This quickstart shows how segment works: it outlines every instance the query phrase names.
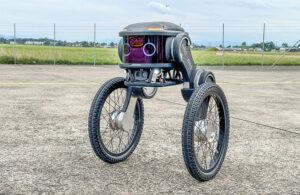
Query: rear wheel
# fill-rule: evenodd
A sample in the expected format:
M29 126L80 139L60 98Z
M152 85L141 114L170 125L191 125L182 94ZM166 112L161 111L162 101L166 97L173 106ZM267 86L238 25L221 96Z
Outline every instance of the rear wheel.
M143 103L141 99L137 99L134 114L134 122L132 127L127 131L115 127L112 122L113 117L122 110L125 101L127 90L126 86L124 84L124 78L115 78L106 82L99 90L96 95L91 106L89 117L89 133L90 141L94 151L99 158L106 162L111 163L115 163L123 161L129 157L132 153L136 147L139 141L140 137L142 133L144 117L144 112Z
M229 112L226 98L223 92L219 86L212 82L208 82L201 85L195 90L190 99L187 106L183 122L182 135L182 147L185 164L190 174L196 179L202 181L206 181L212 179L217 174L221 167L226 154L229 136Z

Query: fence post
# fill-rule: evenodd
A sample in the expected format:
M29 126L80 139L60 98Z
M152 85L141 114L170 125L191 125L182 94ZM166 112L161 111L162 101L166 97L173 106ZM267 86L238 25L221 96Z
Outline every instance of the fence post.
M16 25L14 22L14 64L16 64Z
M261 67L263 71L264 67L264 63L263 65L264 61L264 57L265 43L264 45L265 41L265 24L264 22L263 29L263 41L262 54L262 58Z
M299 39L293 46L288 49L288 51L285 50L283 54L284 55L282 55L274 62L270 68L270 69L274 67L281 59L282 58L286 55L286 53L290 52L290 50L296 46L297 46L297 45L300 41Z
M55 44L56 39L55 35L56 37L56 27L54 22L54 28L53 31L54 29L53 33L54 37L53 46L53 65L55 65L55 46L56 42Z
M223 22L223 27L222 40L222 66L224 70L224 24Z
M96 56L95 57L96 53L95 49L96 45L96 24L94 24L94 67L95 65L95 58Z

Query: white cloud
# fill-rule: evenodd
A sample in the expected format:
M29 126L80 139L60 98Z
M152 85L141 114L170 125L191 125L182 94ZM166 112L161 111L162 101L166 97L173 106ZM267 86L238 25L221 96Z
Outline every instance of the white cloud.
M149 2L148 5L152 10L156 12L161 14L178 15L183 15L183 12L180 11L176 9L170 7L170 5L165 5L161 3L157 2Z
M231 6L242 7L252 9L264 9L268 8L273 7L273 5L270 1L260 0L239 0L237 1L231 1L229 4L233 5Z
M266 35L266 39L273 40L293 41L299 39L300 13L300 0L294 0L197 0L130 0L123 1L117 0L19 0L0 0L1 9L0 12L0 34L4 34L11 35L13 32L12 28L12 23L17 23L17 30L18 35L41 37L52 35L53 22L57 24L58 38L60 39L85 40L93 38L93 23L97 23L97 38L100 40L118 38L118 32L127 25L136 22L163 21L167 21L182 25L190 34L194 41L212 42L221 38L221 25L225 22L225 34L227 40L248 41L253 37L253 42L261 41L262 29L263 22L266 22L267 30Z

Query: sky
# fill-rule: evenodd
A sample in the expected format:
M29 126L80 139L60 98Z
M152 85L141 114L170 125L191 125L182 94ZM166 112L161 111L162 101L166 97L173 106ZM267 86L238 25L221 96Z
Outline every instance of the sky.
M230 45L239 44L244 41L251 43L262 42L263 28L263 24L266 23L266 41L273 41L278 44L285 42L292 44L300 39L300 0L213 0L159 0L155 1L135 0L36 0L0 0L0 35L13 36L13 23L16 23L16 27L17 37L34 37L32 38L44 37L53 38L53 24L56 23L56 38L59 40L65 40L70 41L83 40L92 41L94 36L93 31L93 26L96 22L96 38L97 42L119 41L118 32L127 25L135 22L166 21L172 22L182 26L190 34L192 41L198 44L213 45L217 45L221 44L222 38L222 25L224 22L225 36L225 45Z

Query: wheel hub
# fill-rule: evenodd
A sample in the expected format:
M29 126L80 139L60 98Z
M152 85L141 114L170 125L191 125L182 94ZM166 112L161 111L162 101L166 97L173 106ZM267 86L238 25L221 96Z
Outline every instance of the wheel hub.
M203 119L205 120L200 120L195 122L194 130L194 134L195 134L194 138L196 141L200 141L202 142L206 141L212 143L215 138L216 132L216 128L214 128L214 126L212 122L207 120L208 119Z
M133 129L135 116L134 117L134 112L137 99L136 97L131 97L131 99L127 108L126 112L118 111L114 111L110 116L109 121L109 125L112 130L117 130L128 131L132 129Z
M116 111L112 113L110 117L109 124L112 130L117 130L128 131L133 125L134 120L133 116L132 118L125 117L125 112L117 111Z
M110 114L109 125L112 130L116 130L120 129L118 125L118 116L120 113L120 111L114 111L111 115Z

